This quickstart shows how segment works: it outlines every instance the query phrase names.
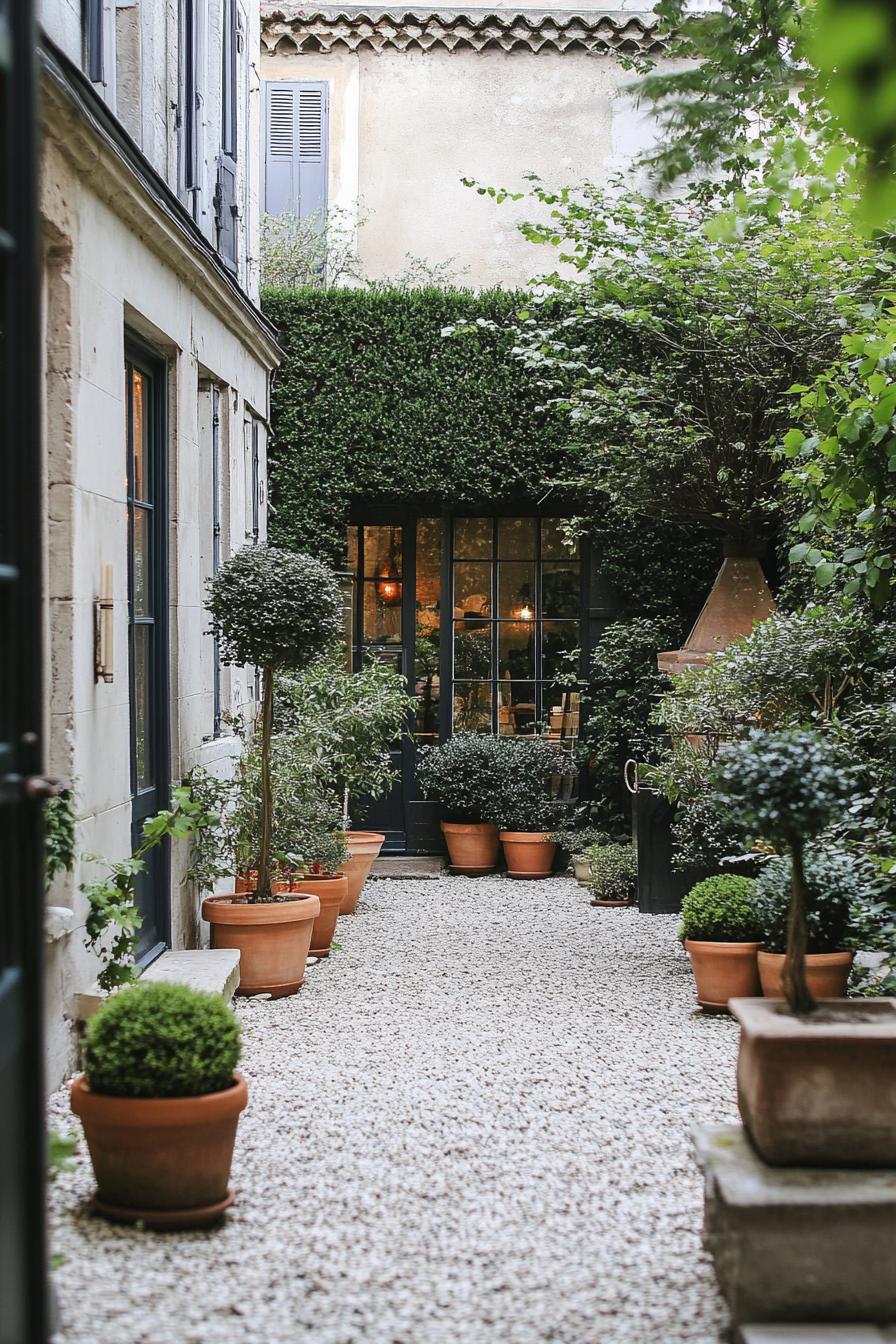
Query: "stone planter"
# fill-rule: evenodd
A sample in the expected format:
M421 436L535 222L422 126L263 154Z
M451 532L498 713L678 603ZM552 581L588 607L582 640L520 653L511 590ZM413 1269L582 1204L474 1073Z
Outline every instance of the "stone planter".
M727 1012L729 1000L734 997L755 997L761 992L757 962L758 942L726 942L695 940L687 939L684 945L690 958L697 990L697 1000L701 1007L710 1011Z
M739 1107L744 1124L760 1156L771 1165L896 1168L896 999L828 1000L814 1013L799 1017L792 1015L783 1003L764 999L731 999L730 1010L742 1025L737 1073Z
M807 954L805 958L806 978L809 991L816 999L845 998L850 973L854 957L854 952L843 951L839 952ZM785 955L760 951L758 955L758 967L762 993L767 999L784 998L783 975Z
M589 862L582 855L573 855L572 860L574 871L574 876L581 886L587 886L591 876L591 870Z

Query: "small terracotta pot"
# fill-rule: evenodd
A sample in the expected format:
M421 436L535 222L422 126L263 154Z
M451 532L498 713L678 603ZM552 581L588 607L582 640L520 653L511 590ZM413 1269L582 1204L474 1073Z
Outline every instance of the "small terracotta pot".
M540 879L550 875L557 847L555 843L548 839L548 833L538 831L533 833L500 831L500 839L503 845L509 876L516 878Z
M633 903L629 900L623 899L597 898L592 898L591 905L596 907L613 908L628 907Z
M356 909L360 894L372 866L379 854L385 839L384 835L380 833L361 831L349 831L344 833L345 843L350 852L350 858L343 866L342 871L347 879L347 893L340 910L340 914L353 913Z
M854 958L854 951L841 951L831 953L807 954L805 958L806 978L809 991L816 999L829 998L845 998L849 976ZM785 955L760 951L758 955L758 966L762 994L767 998L784 998L783 975ZM744 993L743 997L753 997Z
M479 876L493 871L497 865L499 854L499 838L497 826L487 823L455 823L442 821L441 826L447 847L452 872L462 875Z
M760 987L757 957L760 942L726 942L695 940L688 939L683 943L690 958L697 990L697 1001L704 1009L720 1012L728 1011L728 1001L733 997L751 997L759 995Z
M329 874L304 878L291 884L291 888L295 893L318 898L320 909L311 931L310 955L317 957L328 957L342 903L346 900L347 878L343 873L333 875Z
M742 1027L737 1068L738 1102L744 1124L760 1157L767 1163L792 1167L868 1167L884 1171L896 1165L896 999L829 1000L816 1012L796 1017L781 1003L765 999L733 999L730 1008ZM892 1245L892 1230L885 1232L881 1221L882 1244Z
M70 1085L70 1106L82 1123L98 1188L94 1204L96 1211L115 1222L144 1222L149 1228L170 1229L207 1226L215 1222L235 1199L228 1183L239 1116L247 1104L247 1084L237 1071L231 1088L201 1096L168 1098L125 1098L92 1093L84 1075L77 1076Z
M265 992L276 998L295 993L303 982L314 922L320 911L320 903L316 895L307 895L293 900L255 904L235 903L232 895L207 897L202 903L202 916L211 925L211 942L213 948L237 948L240 953L240 981L236 994L249 995Z

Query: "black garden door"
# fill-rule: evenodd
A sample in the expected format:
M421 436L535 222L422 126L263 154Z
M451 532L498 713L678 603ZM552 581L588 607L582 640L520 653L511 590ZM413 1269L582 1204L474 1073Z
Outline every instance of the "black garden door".
M31 0L0 0L0 413L3 419L0 446L0 845L4 860L4 880L0 903L0 1344L45 1344L47 1337L44 1230L44 1187L46 1152L42 1059L44 886L41 804L52 788L43 775L42 557L38 242L36 200L35 35Z
M418 699L412 736L392 749L399 780L386 798L371 803L363 814L353 816L354 825L386 832L386 851L416 853L441 851L437 808L420 799L416 778L417 747L447 739L455 730L523 736L539 733L570 742L579 730L579 696L573 685L581 670L583 633L588 627L587 582L583 582L581 557L566 546L561 520L528 513L420 516L371 510L349 528L348 561L355 582L353 656L355 668L369 655L389 660L402 674Z
M168 805L170 765L168 687L167 484L166 363L140 345L129 340L126 351L129 645L132 817L133 843L138 844L144 820ZM137 959L146 964L168 946L170 917L169 846L164 843L148 855L146 872L138 879L137 898L142 920Z

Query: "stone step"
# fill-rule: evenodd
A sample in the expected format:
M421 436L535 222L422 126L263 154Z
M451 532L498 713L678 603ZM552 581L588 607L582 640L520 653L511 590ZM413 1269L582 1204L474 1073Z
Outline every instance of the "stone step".
M705 1176L704 1245L714 1259L716 1274L735 1324L756 1330L759 1322L778 1329L777 1322L829 1322L854 1329L857 1325L896 1321L896 1170L771 1167L759 1158L740 1124L697 1127L693 1134L697 1161ZM810 1335L792 1335L793 1340L822 1344L821 1325L810 1324ZM779 1336L745 1336L750 1344L777 1344ZM855 1344L866 1344L861 1334Z
M201 949L197 950L165 951L140 976L141 981L181 983L200 991L220 993L227 1002L231 999L239 983L239 951L235 949ZM85 1022L95 1013L108 995L95 983L89 990L77 992L73 995L71 1017L76 1022Z
M397 856L382 856L373 863L370 876L376 877L429 880L438 878L444 868L444 859L440 856Z

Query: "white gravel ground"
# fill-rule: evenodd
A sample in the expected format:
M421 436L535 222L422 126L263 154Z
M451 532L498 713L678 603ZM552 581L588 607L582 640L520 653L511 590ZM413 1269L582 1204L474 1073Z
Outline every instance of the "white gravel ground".
M83 1145L74 1171L59 1176L52 1189L52 1249L64 1259L56 1274L62 1325L57 1344L543 1344L717 1344L726 1339L726 1314L700 1243L702 1192L687 1136L696 1122L733 1119L736 1029L732 1021L695 1015L692 981L670 917L643 917L633 910L596 910L570 878L535 883L446 877L439 880L369 882L357 915L339 921L340 951L311 971L295 998L240 1002L251 1103L240 1124L234 1170L239 1199L224 1225L215 1232L159 1235L115 1227L89 1215L92 1178ZM53 1097L53 1123L73 1129L64 1092Z

